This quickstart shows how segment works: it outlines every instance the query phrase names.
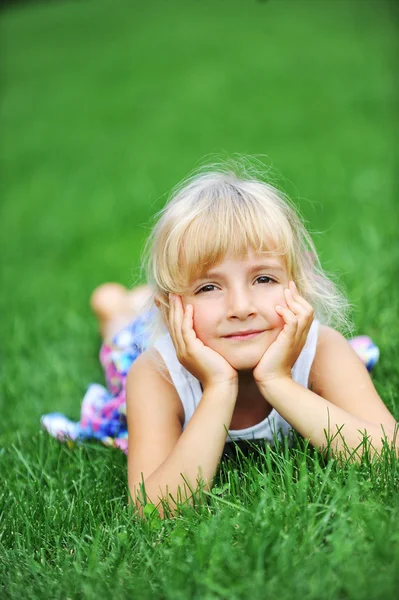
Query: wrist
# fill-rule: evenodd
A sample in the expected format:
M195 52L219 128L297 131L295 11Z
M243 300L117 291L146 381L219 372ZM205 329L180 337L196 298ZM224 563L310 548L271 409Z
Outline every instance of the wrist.
M272 376L265 378L260 381L256 381L258 388L263 391L270 391L279 388L288 384L293 381L291 375L285 374L280 375Z
M203 392L216 391L220 393L229 393L237 395L238 393L238 378L231 379L218 381L211 381L202 383Z

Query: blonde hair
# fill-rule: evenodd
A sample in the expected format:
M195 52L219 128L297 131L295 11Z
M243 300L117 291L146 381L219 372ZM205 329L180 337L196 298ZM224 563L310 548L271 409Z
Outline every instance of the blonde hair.
M348 333L352 327L348 315L349 304L337 285L323 270L313 242L292 202L280 191L262 180L262 173L246 158L203 166L180 183L172 192L169 200L165 206L155 217L157 221L147 241L143 256L147 280L153 291L153 299L157 299L159 313L153 325L152 340L165 331L165 321L169 306L168 297L169 293L183 294L191 282L223 259L227 253L236 258L245 258L250 247L257 253L265 253L284 257L289 278L295 280L299 292L315 309L315 319Z

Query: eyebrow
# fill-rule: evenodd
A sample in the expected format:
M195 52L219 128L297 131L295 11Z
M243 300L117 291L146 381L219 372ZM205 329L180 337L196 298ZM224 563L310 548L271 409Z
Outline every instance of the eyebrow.
M265 269L271 271L284 273L285 271L281 266L268 263L261 263L254 265L248 269L248 273L252 273L259 270ZM217 278L225 276L220 271L214 270L210 270L203 274L203 275L197 279L201 280L214 277Z

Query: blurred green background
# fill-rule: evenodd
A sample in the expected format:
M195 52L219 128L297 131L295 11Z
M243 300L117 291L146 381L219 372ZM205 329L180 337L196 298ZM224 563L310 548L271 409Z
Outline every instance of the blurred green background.
M91 290L108 279L130 285L140 279L140 253L151 224L151 216L162 207L171 188L202 162L240 154L257 156L271 172L272 181L290 194L307 220L326 270L337 274L353 303L356 331L374 336L383 356L375 372L376 385L391 410L396 411L398 380L398 214L396 192L398 114L397 103L398 10L395 3L385 0L180 0L124 1L81 1L14 3L4 10L1 20L1 198L0 231L1 270L0 317L1 352L0 401L2 405L1 442L13 439L16 430L29 436L38 430L40 414L58 409L77 419L81 400L89 381L103 381L98 361L99 337L88 304Z

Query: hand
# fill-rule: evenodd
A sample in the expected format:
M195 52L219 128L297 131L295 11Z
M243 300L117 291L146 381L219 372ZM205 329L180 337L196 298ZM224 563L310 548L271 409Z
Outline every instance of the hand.
M305 344L310 327L314 317L314 311L312 306L303 298L299 295L294 281L289 281L289 288L284 290L287 307L276 306L276 312L283 317L285 323L283 328L276 339L265 352L253 372L254 378L258 385L265 385L269 381L288 377L291 378L291 370L302 350Z
M170 334L176 350L177 357L180 363L201 382L204 390L208 387L226 383L238 385L238 373L221 355L207 346L197 337L193 327L193 306L188 304L184 309L181 297L173 294L169 294L170 304L168 317Z

